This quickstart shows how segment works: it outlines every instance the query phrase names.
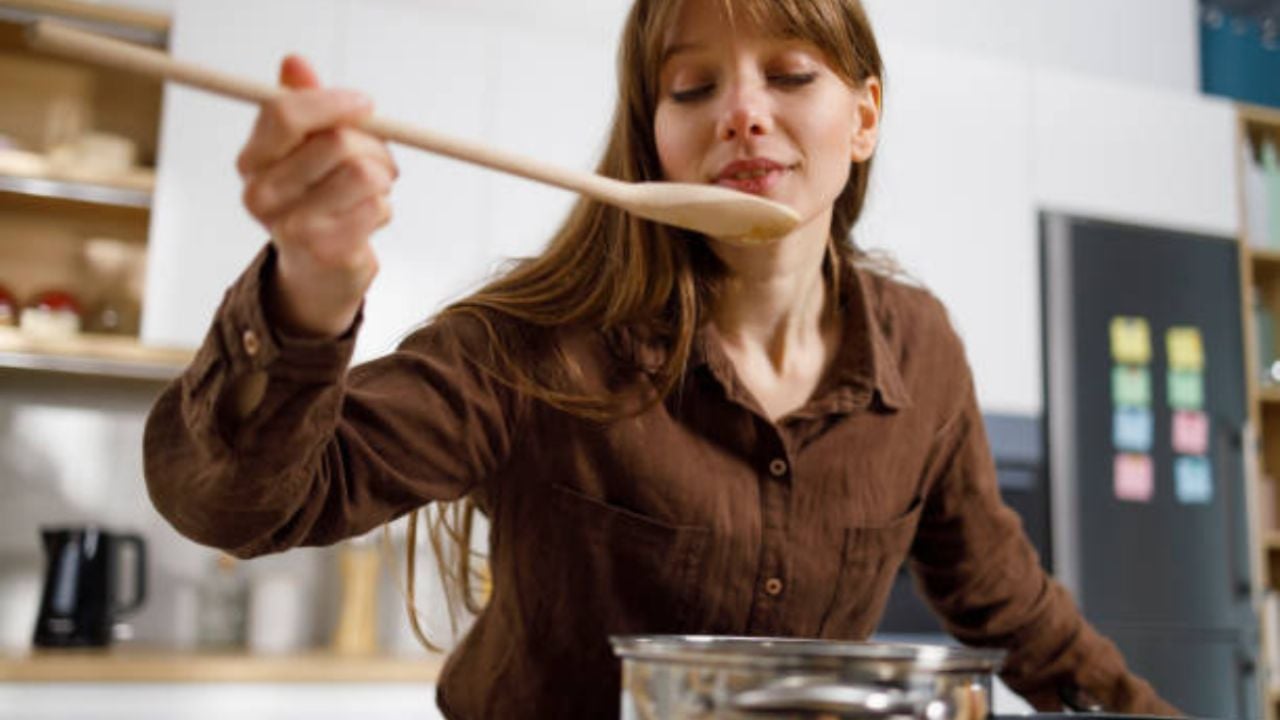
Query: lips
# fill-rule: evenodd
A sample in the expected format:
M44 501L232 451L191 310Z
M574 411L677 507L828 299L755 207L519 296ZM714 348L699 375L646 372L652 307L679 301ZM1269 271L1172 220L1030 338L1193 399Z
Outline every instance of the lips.
M753 194L762 195L771 190L792 167L764 158L740 160L729 163L712 180L717 185Z

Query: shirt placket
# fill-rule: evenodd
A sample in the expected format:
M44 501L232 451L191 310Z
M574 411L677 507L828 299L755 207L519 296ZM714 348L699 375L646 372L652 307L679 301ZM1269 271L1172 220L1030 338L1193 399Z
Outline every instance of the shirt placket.
M771 457L764 461L760 473L760 490L762 521L762 539L754 598L748 624L748 633L754 635L777 635L783 623L783 608L788 588L786 550L788 525L787 521L793 463L780 438L775 438L775 449Z

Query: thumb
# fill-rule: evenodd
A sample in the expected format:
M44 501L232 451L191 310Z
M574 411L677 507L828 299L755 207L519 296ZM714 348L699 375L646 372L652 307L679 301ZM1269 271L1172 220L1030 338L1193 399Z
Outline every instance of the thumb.
M288 88L297 89L316 88L320 86L319 77L309 62L300 55L290 54L283 59L280 66L279 77L280 84Z

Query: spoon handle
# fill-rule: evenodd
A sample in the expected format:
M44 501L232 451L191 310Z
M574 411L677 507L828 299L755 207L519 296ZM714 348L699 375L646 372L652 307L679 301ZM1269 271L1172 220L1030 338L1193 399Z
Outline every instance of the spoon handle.
M48 20L40 20L27 27L27 41L33 48L198 88L217 94L260 104L268 103L283 96L288 90L215 70L198 64L177 59L164 52L79 30ZM362 129L383 139L570 190L612 204L624 203L628 188L626 183L591 173L568 169L398 121L372 115L359 124Z

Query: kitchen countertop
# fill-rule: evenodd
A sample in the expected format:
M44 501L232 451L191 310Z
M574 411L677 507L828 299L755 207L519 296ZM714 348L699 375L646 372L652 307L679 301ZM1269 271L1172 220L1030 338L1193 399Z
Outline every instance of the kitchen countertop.
M230 652L222 653L129 648L104 650L93 649L39 650L29 652L0 654L0 682L148 682L330 683L341 682L411 682L434 683L443 664L443 656L431 655L401 656L348 656L319 652L290 655L256 655Z

